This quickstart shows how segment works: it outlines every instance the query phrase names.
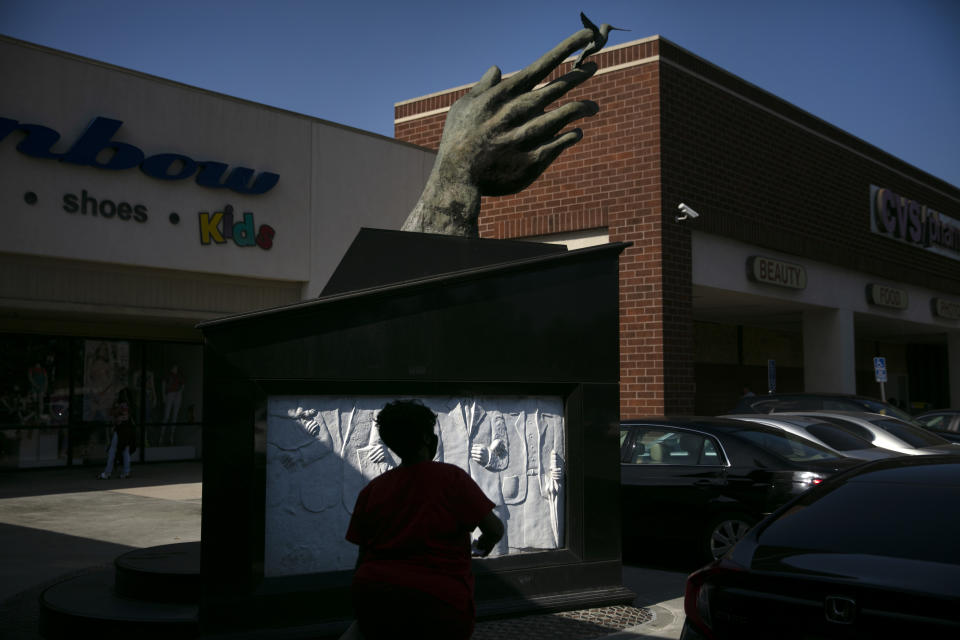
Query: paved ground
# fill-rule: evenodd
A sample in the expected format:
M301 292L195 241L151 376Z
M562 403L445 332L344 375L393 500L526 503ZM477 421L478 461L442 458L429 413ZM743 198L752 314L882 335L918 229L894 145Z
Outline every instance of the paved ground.
M61 468L0 473L0 581L0 635L11 640L37 640L37 598L44 588L67 577L111 566L115 557L132 549L199 540L202 495L201 464L193 462L136 465L132 479L100 481L92 468ZM538 640L542 638L577 640L604 637L614 640L637 638L678 638L682 621L682 598L685 573L625 566L623 583L639 595L632 606L601 608L478 623L474 638L478 640Z

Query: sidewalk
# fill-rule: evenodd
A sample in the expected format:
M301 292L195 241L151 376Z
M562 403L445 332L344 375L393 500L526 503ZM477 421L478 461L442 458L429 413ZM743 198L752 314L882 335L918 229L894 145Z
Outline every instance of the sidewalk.
M135 465L131 479L96 480L97 468L60 468L0 473L0 568L0 629L8 640L35 640L40 638L37 628L37 598L45 588L65 578L111 567L115 557L132 549L200 540L202 489L202 467L199 461ZM474 638L482 640L487 637L499 640L535 640L540 637L563 638L606 638L621 640L640 638L678 638L683 619L682 602L685 574L632 567L624 567L624 584L639 595L632 607L605 608L478 623ZM605 629L623 629L610 635Z
M684 595L687 573L644 568L633 566L623 566L624 584L638 595L633 606L647 608L654 618L648 623L607 636L607 640L625 640L645 638L679 639L685 617L683 610Z

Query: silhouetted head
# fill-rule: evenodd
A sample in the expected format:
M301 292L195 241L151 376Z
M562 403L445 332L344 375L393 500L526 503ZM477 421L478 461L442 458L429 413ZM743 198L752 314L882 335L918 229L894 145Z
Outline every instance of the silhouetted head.
M431 459L436 455L438 438L434 431L437 416L428 408L415 400L399 400L387 404L379 413L376 419L380 436L384 443L403 460ZM428 455L424 457L422 447Z

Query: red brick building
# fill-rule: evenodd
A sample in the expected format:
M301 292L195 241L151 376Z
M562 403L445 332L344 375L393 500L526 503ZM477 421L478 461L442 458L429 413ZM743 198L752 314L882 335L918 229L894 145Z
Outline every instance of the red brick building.
M632 242L621 258L621 417L662 414L719 413L730 409L746 384L757 390L857 392L880 396L874 377L873 356L886 357L889 375L884 394L915 405L960 405L960 190L831 125L657 36L606 49L594 58L600 71L568 98L595 100L601 113L580 123L584 140L565 152L531 187L516 196L483 199L480 222L482 237ZM395 137L429 148L437 148L448 107L470 87L459 87L395 105ZM698 218L677 222L681 201L702 214ZM554 75L570 69L570 60Z

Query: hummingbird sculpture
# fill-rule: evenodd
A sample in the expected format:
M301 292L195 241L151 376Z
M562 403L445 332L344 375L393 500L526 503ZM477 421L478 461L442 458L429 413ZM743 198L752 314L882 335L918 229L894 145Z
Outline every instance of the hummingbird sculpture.
M585 59L589 56L600 51L606 45L610 30L618 30L629 31L629 29L623 29L615 27L605 23L598 27L581 11L580 17L584 27L591 30L593 34L593 41L585 47L574 63L574 68L579 68Z

